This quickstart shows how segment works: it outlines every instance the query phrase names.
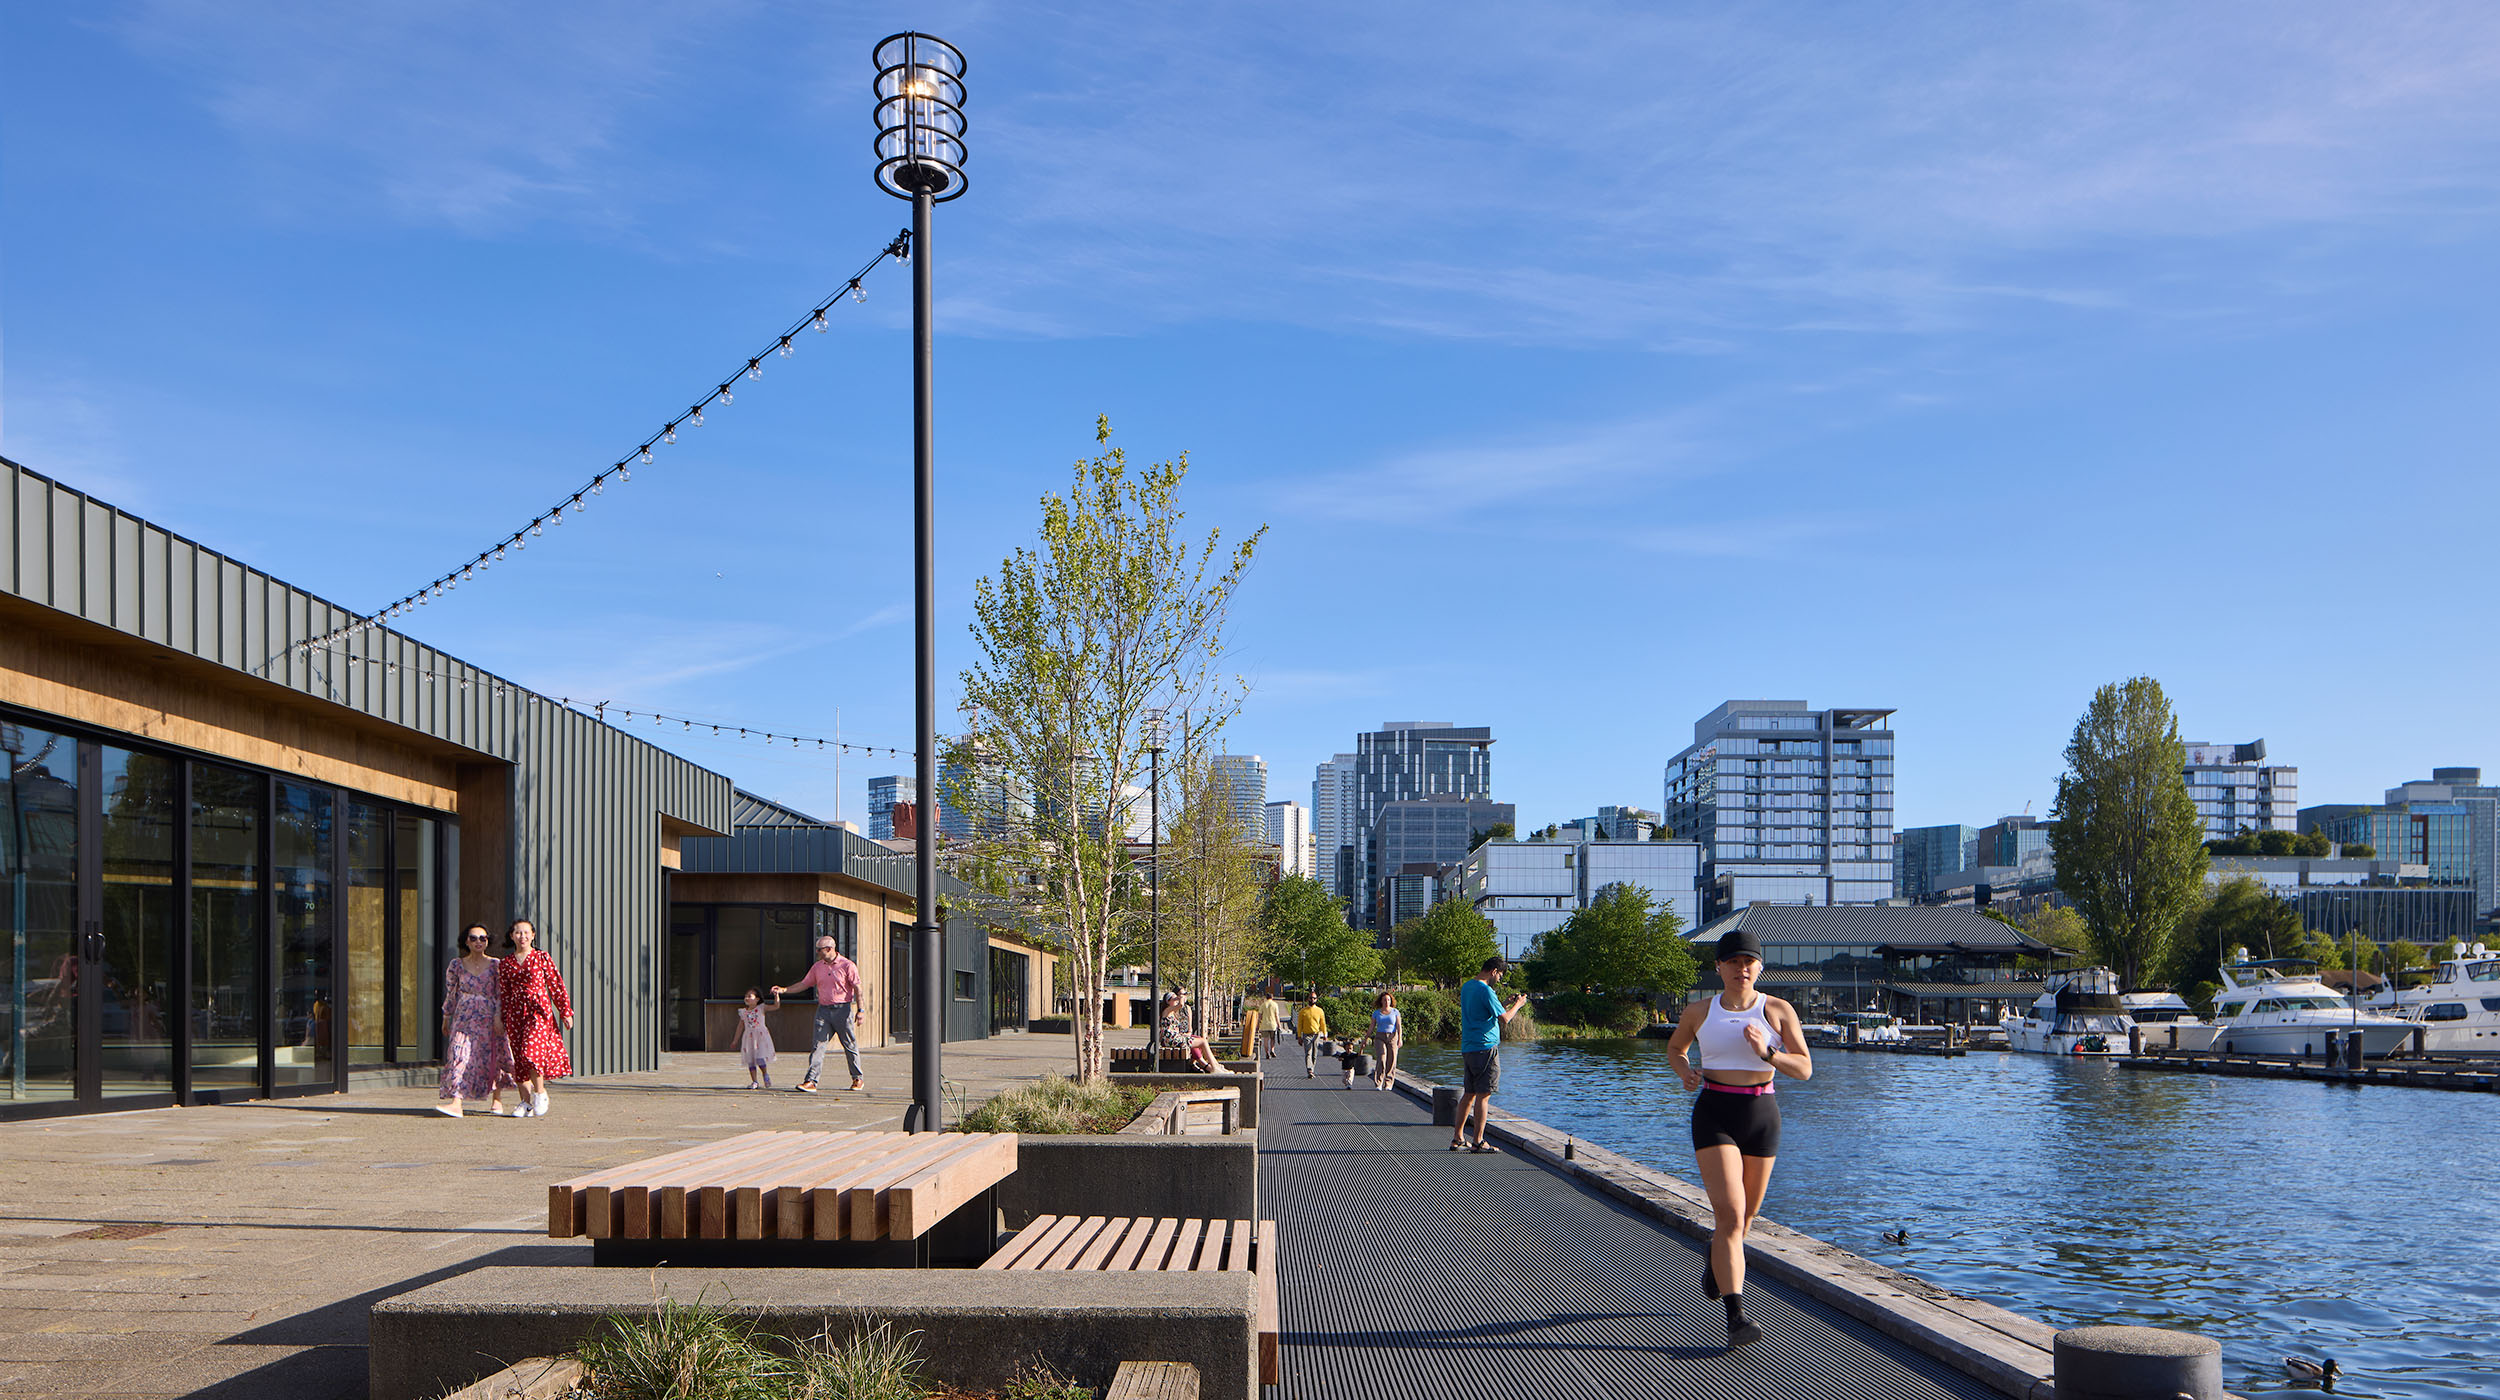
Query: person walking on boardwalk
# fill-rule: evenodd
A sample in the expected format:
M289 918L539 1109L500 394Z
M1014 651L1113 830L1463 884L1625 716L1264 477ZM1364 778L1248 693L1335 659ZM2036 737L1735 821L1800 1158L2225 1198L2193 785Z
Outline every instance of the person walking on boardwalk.
M1499 1151L1484 1140L1490 1099L1497 1087L1499 1075L1498 1053L1502 1028L1528 999L1523 992L1504 1005L1494 988L1507 970L1507 962L1498 955L1485 961L1479 974L1463 983L1460 994L1463 1085L1450 1150L1489 1154ZM1468 1131L1471 1113L1473 1122L1472 1138Z
M1398 1052L1402 1042L1402 1013L1396 1008L1394 992L1385 990L1377 994L1371 1020L1372 1039L1374 1043L1373 1088L1386 1091L1393 1084Z
M527 1096L517 1116L544 1117L551 1110L546 1081L571 1074L569 1054L558 1031L558 1018L564 1030L572 1029L575 1018L566 985L552 957L535 946L537 934L529 919L513 921L506 936L512 952L496 966L502 1018L514 1063L514 1072Z
M1813 1069L1800 1022L1789 1002L1759 992L1755 984L1762 967L1762 947L1755 936L1738 928L1721 937L1714 952L1723 992L1687 1006L1669 1044L1670 1062L1687 1090L1697 1091L1691 1121L1695 1156L1714 1214L1714 1230L1704 1276L1704 1292L1724 1302L1730 1347L1759 1340L1761 1330L1745 1316L1742 1299L1747 1237L1762 1204L1779 1148L1781 1123L1773 1084L1778 1073L1805 1081ZM1697 1046L1701 1067L1695 1071L1686 1055Z
M1277 1031L1280 1018L1278 1007L1270 995L1262 991L1253 996L1245 1008L1246 1052L1254 1059L1263 1060L1274 1056Z
M1320 1006L1317 991L1310 991L1296 1018L1296 1034L1304 1054L1306 1065L1306 1077L1315 1078L1319 1045L1328 1030L1326 1014Z
M851 1090L864 1090L863 1070L852 1016L859 996L860 980L855 962L841 954L832 936L820 936L815 945L816 961L795 985L771 987L776 999L786 992L814 991L818 1004L813 1027L813 1044L804 1078L796 1087L798 1092L818 1093L818 1081L829 1039L839 1039L851 1078Z
M444 1051L437 1111L453 1118L462 1117L465 1099L486 1099L493 1115L504 1116L503 1091L517 1087L512 1055L502 1023L498 971L501 961L488 955L491 936L483 925L470 925L462 935L462 955L447 966L442 1028Z

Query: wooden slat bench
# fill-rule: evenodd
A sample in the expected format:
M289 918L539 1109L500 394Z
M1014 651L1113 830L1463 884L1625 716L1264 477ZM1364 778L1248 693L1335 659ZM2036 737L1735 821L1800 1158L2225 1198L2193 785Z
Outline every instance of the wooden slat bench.
M549 1236L590 1239L602 1246L628 1241L884 1242L921 1240L950 1215L985 1198L1016 1167L1016 1134L766 1131L684 1149L556 1183L549 1188Z
M1261 1385L1279 1385L1277 1224L1272 1220L1207 1220L1131 1217L1088 1217L1039 1215L979 1267L988 1270L1247 1272L1254 1276Z
M1200 1393L1197 1367L1183 1362L1140 1362L1130 1361L1119 1366L1104 1400L1199 1400Z

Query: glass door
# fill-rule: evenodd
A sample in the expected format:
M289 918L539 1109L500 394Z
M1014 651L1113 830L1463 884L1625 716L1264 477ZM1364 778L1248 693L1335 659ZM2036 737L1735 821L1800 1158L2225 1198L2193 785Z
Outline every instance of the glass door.
M267 1024L263 953L263 801L268 781L260 774L204 762L190 764L189 842L190 915L189 1086L195 1098L203 1093L250 1097L262 1086L262 1041Z
M0 824L0 952L0 1032L0 1101L12 1106L75 1103L79 1097L79 1005L87 958L78 926L79 794L79 743L70 737L0 720L0 783L5 783L6 812Z
M92 980L96 998L97 1087L100 1098L169 1097L174 1091L173 1010L177 1005L177 832L180 825L180 764L163 755L98 745L99 959Z

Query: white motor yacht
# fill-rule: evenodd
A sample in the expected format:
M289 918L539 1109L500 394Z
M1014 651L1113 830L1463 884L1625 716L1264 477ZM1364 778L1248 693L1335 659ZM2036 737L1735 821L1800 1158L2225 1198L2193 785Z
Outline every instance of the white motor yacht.
M2122 1056L2129 1053L2132 1022L2119 994L2117 978L2105 967L2093 967L2048 976L2043 994L2022 1014L2009 1013L2002 1022L2010 1049L2023 1052L2091 1056Z
M2365 1008L2401 1018L2422 1028L2424 1053L2435 1055L2500 1056L2500 957L2483 944L2453 943L2427 985L2398 990L2389 987L2364 1003Z
M2217 1048L2224 1054L2312 1057L2325 1052L2330 1036L2362 1035L2364 1057L2381 1058L2406 1045L2413 1028L2411 1021L2358 1010L2319 980L2312 961L2295 959L2246 960L2243 949L2237 961L2220 969L2224 987L2216 996Z
M2147 1050L2164 1049L2201 1052L2212 1048L2218 1034L2218 1028L2198 1016L2188 1001L2171 991L2140 991L2123 993L2121 1000L2134 1024L2141 1032L2141 1043Z

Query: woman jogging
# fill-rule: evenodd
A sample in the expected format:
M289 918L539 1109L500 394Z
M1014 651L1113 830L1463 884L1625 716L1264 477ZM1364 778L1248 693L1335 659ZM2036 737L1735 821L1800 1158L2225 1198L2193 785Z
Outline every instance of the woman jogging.
M1742 1303L1747 1236L1764 1198L1779 1147L1780 1123L1773 1080L1781 1072L1801 1081L1811 1077L1812 1067L1800 1021L1787 1001L1759 993L1754 986L1762 967L1762 947L1755 936L1740 929L1725 934L1716 944L1716 964L1724 989L1718 996L1687 1006L1669 1045L1670 1062L1687 1089L1697 1091L1691 1123L1695 1155L1714 1214L1714 1231L1704 1277L1705 1293L1724 1300L1731 1348L1757 1341L1763 1334L1744 1314ZM1700 1070L1692 1069L1686 1054L1698 1045Z

